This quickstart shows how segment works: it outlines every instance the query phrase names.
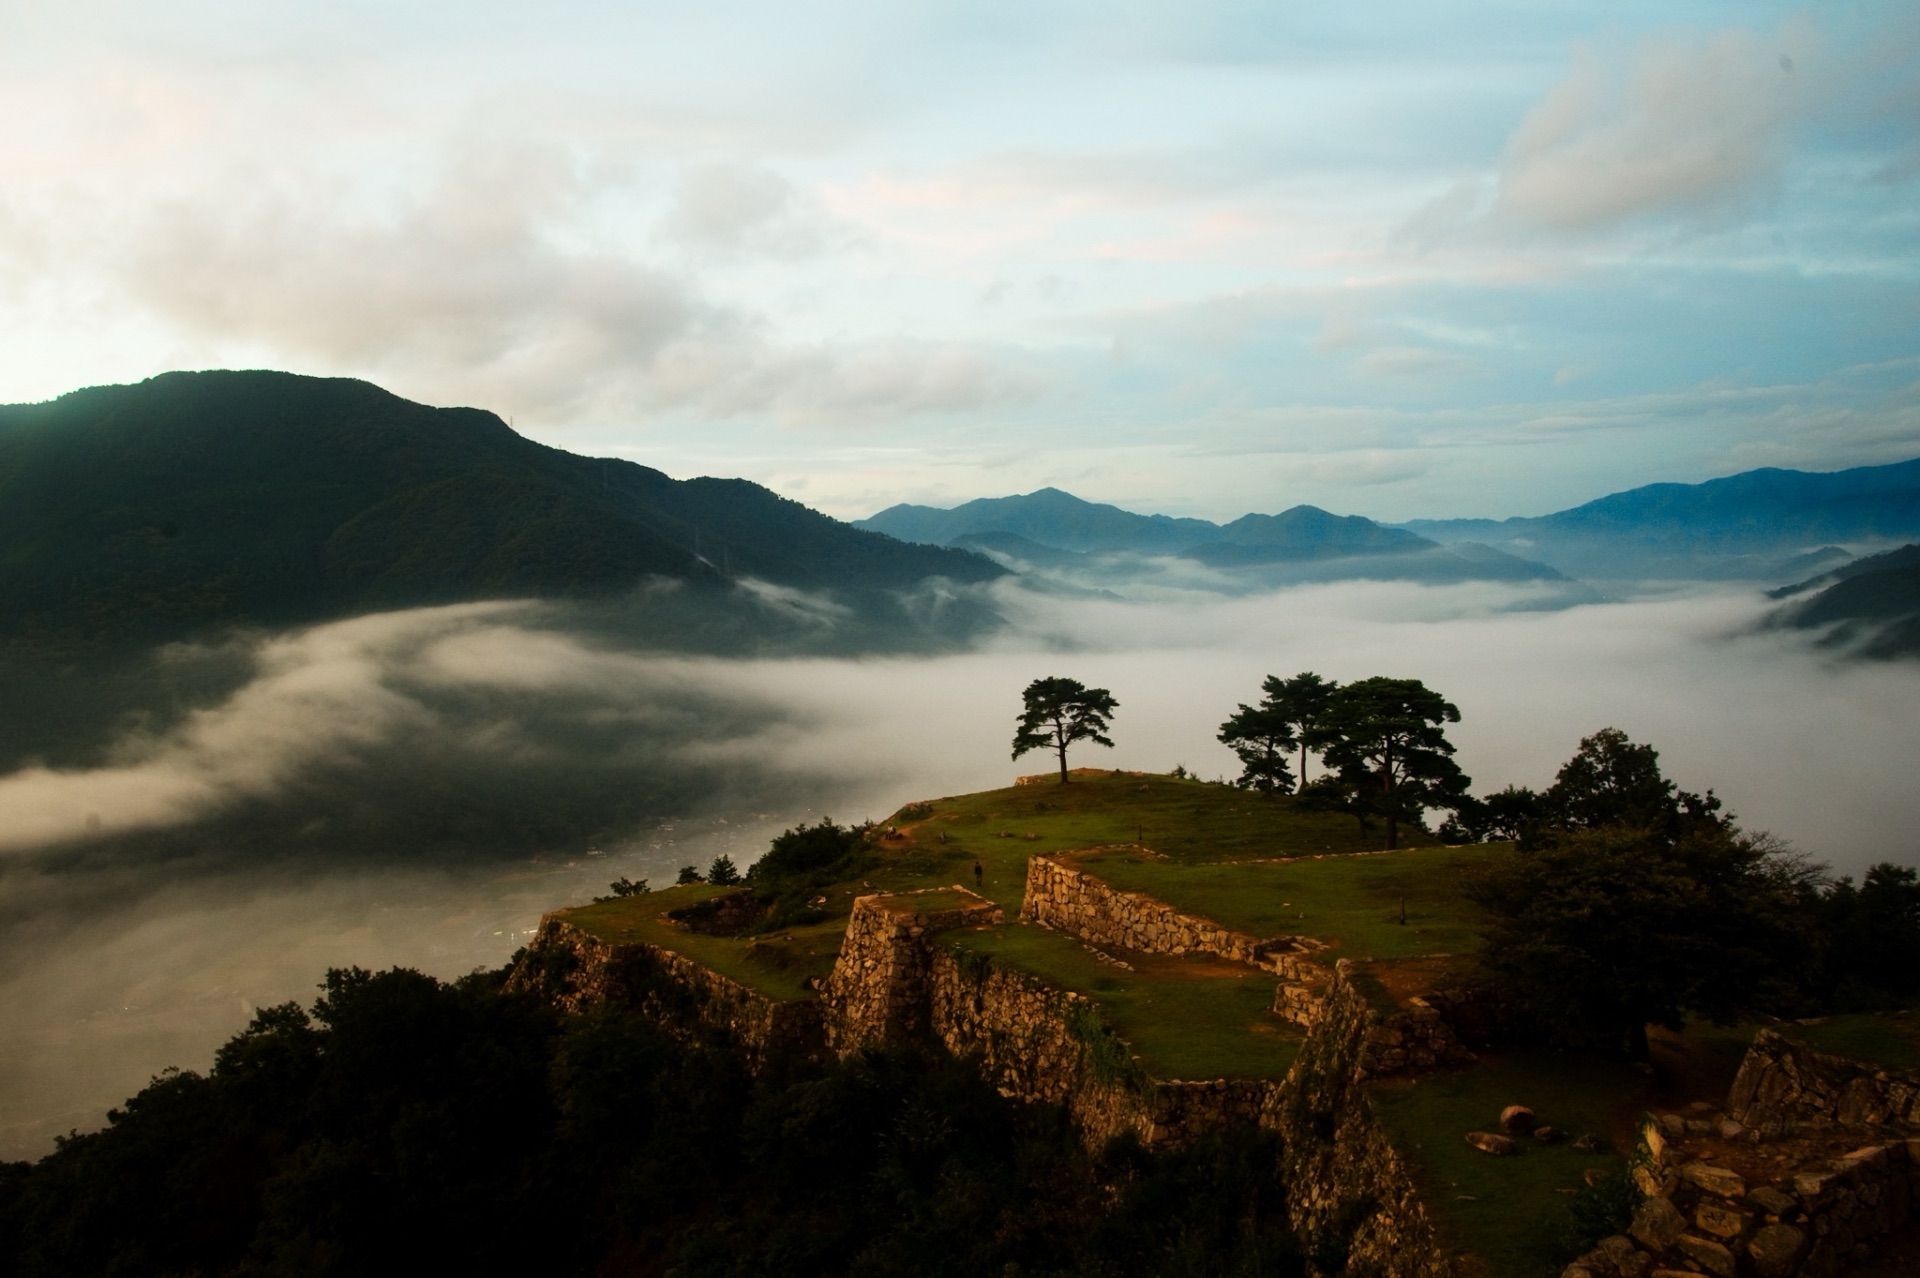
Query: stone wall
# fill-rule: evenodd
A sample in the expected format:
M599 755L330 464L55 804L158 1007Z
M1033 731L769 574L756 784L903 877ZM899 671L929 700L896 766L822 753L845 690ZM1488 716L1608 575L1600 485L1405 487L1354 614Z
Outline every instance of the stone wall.
M1876 1068L1845 1058L1820 1052L1772 1030L1763 1030L1755 1039L1737 1075L1729 1095L1728 1112L1736 1121L1769 1135L1783 1135L1802 1125L1827 1123L1892 1125L1920 1132L1920 1075Z
M1825 1141L1792 1136L1777 1143L1747 1139L1744 1151L1731 1142L1687 1135L1689 1124L1672 1115L1648 1121L1634 1175L1645 1196L1626 1235L1609 1238L1563 1271L1562 1278L1656 1278L1663 1273L1698 1272L1720 1278L1834 1278L1870 1256L1873 1242L1911 1222L1916 1189L1920 1187L1920 1139L1890 1139L1869 1129L1829 1129ZM1852 1141L1877 1135L1877 1143L1853 1145Z
M1464 1046L1446 1018L1423 997L1412 997L1405 1008L1383 1013L1369 1029L1362 1048L1360 1068L1364 1077L1378 1077L1470 1064L1477 1058Z
M1186 914L1148 895L1113 888L1095 875L1044 856L1030 857L1021 918L1064 931L1095 944L1148 953L1183 954L1206 953L1268 969L1298 985L1317 988L1325 986L1325 969L1300 957L1301 952L1319 945L1307 938L1286 937L1262 939L1235 932L1207 919Z
M820 988L826 1043L841 1057L867 1047L908 1040L929 1031L931 937L957 926L1000 923L1005 915L996 904L960 887L929 892L873 895L856 898L834 968Z
M564 1010L577 1013L604 1004L638 1009L670 1031L688 1038L700 1032L717 1033L738 1046L750 1070L757 1073L782 1060L816 1058L824 1049L820 1004L811 1000L777 1001L671 950L645 942L608 943L556 917L547 916L507 981L508 991L536 991Z
M1351 962L1337 963L1317 1026L1309 1033L1291 1073L1269 1094L1260 1122L1282 1136L1281 1177L1288 1187L1291 1222L1319 1273L1365 1274L1370 1278L1453 1278L1457 1267L1436 1236L1430 1217L1417 1196L1411 1171L1373 1115L1365 1090L1370 1037L1383 1021L1379 1011L1354 982Z
M984 1077L1003 1094L1020 1100L1064 1105L1090 1147L1129 1132L1150 1148L1183 1144L1207 1132L1257 1121L1271 1084L1244 1080L1156 1081L1147 1077L1089 1000L1034 976L998 965L989 956L935 943L942 932L1001 921L1002 913L993 903L956 887L933 893L876 895L857 899L838 961L822 988L825 1040L841 1056L872 1046L929 1037L957 1056L973 1059Z

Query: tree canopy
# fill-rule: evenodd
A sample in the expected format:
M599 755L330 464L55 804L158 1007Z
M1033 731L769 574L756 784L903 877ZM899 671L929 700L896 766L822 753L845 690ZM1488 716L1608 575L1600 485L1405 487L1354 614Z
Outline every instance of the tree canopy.
M1271 704L1270 699L1257 706L1240 705L1235 713L1219 727L1218 740L1232 748L1242 764L1243 772L1236 785L1259 790L1269 797L1277 790L1284 793L1293 790L1294 779L1288 764L1287 754L1297 743L1294 722L1285 711Z
M1647 1024L1679 1029L1690 1014L1727 1025L1747 1014L1788 1007L1811 956L1810 885L1801 865L1760 839L1723 828L1699 828L1672 842L1641 827L1618 823L1591 829L1557 831L1538 847L1520 850L1481 877L1471 893L1492 917L1482 956L1550 1025L1617 1043L1642 1060L1647 1055Z
M1446 738L1442 724L1460 721L1459 709L1418 680L1375 677L1333 688L1315 725L1307 734L1307 744L1317 747L1362 824L1371 810L1385 817L1388 848L1396 847L1399 821L1418 821L1425 809L1455 807L1465 795L1470 781L1453 761L1454 747Z
M1057 753L1061 784L1069 783L1067 755L1070 744L1086 740L1112 748L1113 742L1106 734L1110 717L1118 704L1107 689L1089 688L1070 678L1053 677L1034 680L1023 692L1024 707L1012 742L1012 757L1017 760L1022 754L1036 750L1052 750Z

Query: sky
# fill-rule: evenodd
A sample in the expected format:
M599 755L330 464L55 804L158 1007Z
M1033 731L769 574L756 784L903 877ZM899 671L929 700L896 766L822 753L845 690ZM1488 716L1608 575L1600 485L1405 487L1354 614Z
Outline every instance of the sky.
M1903 4L1518 4L1070 3L448 3L0 0L0 403L183 368L268 367L368 379L423 402L485 406L549 444L688 474L743 475L847 519L905 500L942 505L1052 485L1128 508L1224 519L1304 502L1385 519L1542 513L1646 481L1703 479L1767 464L1826 470L1920 456L1920 11Z

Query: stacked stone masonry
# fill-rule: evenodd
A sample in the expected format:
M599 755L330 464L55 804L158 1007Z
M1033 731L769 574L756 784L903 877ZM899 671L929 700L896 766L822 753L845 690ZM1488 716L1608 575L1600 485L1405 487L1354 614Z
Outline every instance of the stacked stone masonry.
M1770 1135L1785 1134L1804 1124L1821 1123L1886 1125L1920 1131L1920 1074L1878 1069L1809 1048L1771 1029L1759 1033L1743 1062L1729 1095L1728 1111L1736 1121Z
M1644 1197L1628 1234L1611 1238L1564 1270L1562 1278L1660 1278L1661 1274L1701 1273L1725 1278L1836 1278L1870 1256L1877 1240L1911 1223L1920 1191L1920 1124L1914 1123L1914 1078L1815 1051L1774 1031L1762 1031L1749 1050L1731 1092L1726 1113L1652 1115L1645 1126L1635 1178Z
M719 1032L737 1044L750 1070L759 1071L782 1057L809 1058L821 1054L823 1029L820 1004L812 1000L775 1000L671 950L644 942L608 943L560 919L545 917L527 954L508 979L508 990L539 990L565 1011L581 1012L606 1003L637 1008L668 1029L689 1036L696 1028Z
M1148 895L1115 889L1094 875L1051 858L1038 856L1029 859L1022 918L1072 934L1093 944L1147 953L1213 955L1267 969L1302 991L1298 1002L1304 1018L1314 1015L1305 1008L1325 991L1327 969L1301 956L1321 947L1319 942L1303 937L1257 938L1230 930L1206 918L1186 914Z
M1345 1272L1384 1278L1454 1278L1459 1271L1450 1253L1442 1246L1407 1165L1374 1116L1366 1092L1368 1047L1382 1021L1381 1014L1353 984L1353 965L1344 960L1336 965L1317 1026L1309 1033L1287 1078L1270 1093L1260 1121L1282 1137L1281 1176L1289 1188L1288 1206L1294 1228L1311 1253L1339 1255Z

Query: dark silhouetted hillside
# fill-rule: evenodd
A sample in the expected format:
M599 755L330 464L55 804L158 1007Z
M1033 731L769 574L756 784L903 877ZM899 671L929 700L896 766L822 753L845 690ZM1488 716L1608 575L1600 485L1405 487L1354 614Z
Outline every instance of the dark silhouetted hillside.
M1828 642L1855 647L1864 655L1885 658L1920 655L1920 544L1911 544L1894 551L1862 559L1811 583L1801 583L1800 590L1826 579L1832 584L1776 614L1776 623L1803 629L1829 629Z
M491 412L417 405L363 382L268 372L169 373L136 385L84 389L44 404L0 406L0 588L8 602L0 635L61 646L80 640L157 641L231 623L281 626L391 608L491 598L604 596L652 576L715 585L746 576L800 588L901 588L932 576L980 582L1004 571L978 555L902 542L846 525L742 479L677 480L635 463L578 456L522 438Z

